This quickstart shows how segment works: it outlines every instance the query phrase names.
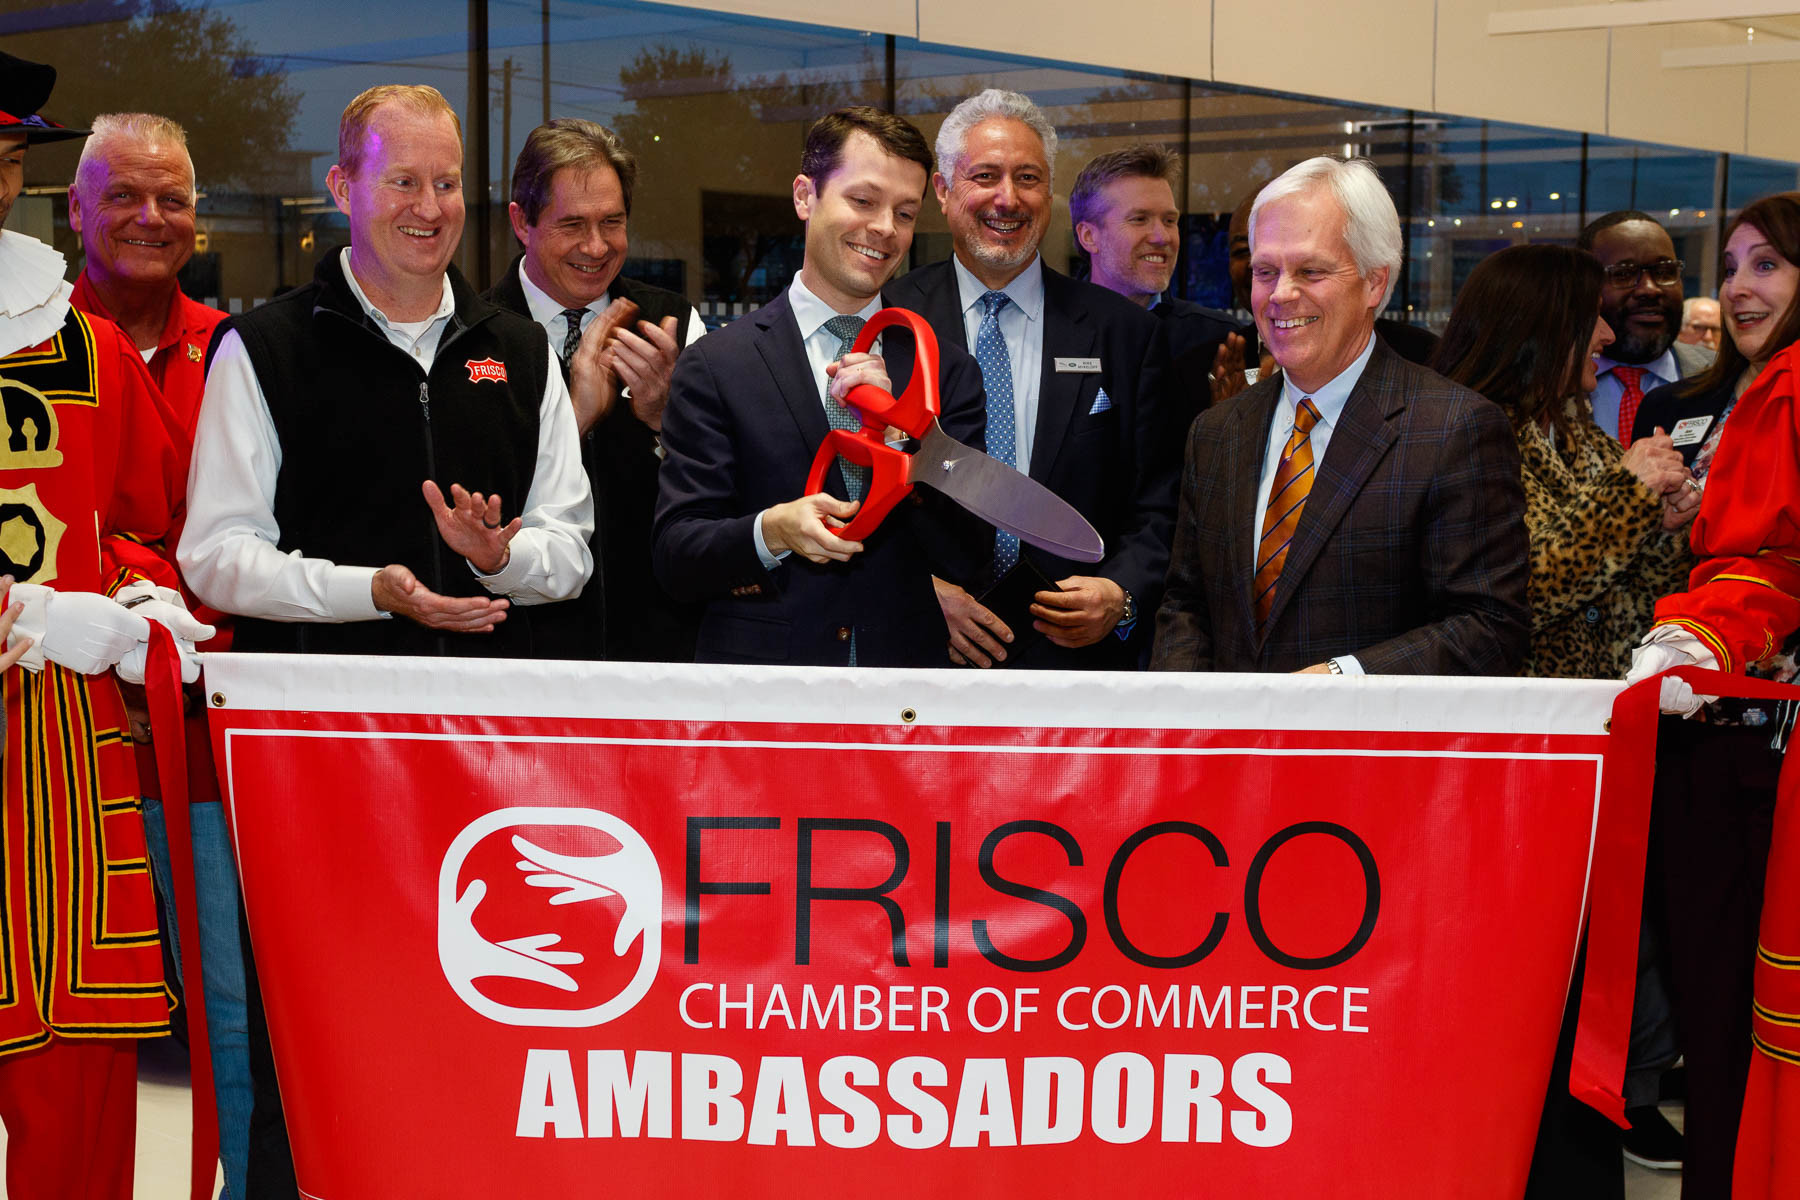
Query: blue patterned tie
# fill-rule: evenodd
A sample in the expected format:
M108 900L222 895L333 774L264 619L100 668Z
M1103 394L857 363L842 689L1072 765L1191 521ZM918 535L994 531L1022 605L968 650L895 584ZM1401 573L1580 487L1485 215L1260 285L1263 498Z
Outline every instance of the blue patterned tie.
M984 310L976 342L976 356L981 370L987 402L987 445L989 455L1017 469L1013 382L1008 348L999 324L999 313L1011 300L1005 292L989 290L980 299ZM997 529L993 573L996 580L1016 565L1019 555L1019 542L1016 535Z
M578 309L563 309L562 314L566 322L566 332L561 354L562 361L566 364L571 360L579 345L582 334L582 321L588 309L583 308Z
M840 359L851 351L855 340L865 322L861 317L839 315L825 321L824 329L838 339L836 357ZM828 383L825 399L825 410L831 429L853 431L859 429L862 423L858 415L831 395ZM870 468L839 458L838 463L846 481L847 499L859 500L866 494L870 479Z

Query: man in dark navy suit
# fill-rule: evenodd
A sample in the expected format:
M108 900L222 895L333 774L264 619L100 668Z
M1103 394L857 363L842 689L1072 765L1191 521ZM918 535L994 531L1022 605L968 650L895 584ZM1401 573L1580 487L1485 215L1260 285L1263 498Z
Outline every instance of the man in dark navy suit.
M1083 167L1070 193L1070 216L1079 244L1090 258L1090 281L1145 307L1165 324L1169 344L1170 398L1185 422L1213 403L1215 378L1242 368L1246 344L1254 335L1229 314L1170 294L1181 244L1180 211L1175 198L1176 155L1162 146L1142 144L1098 155Z
M875 344L881 353L850 354L848 349L864 322L890 303L882 289L909 249L933 160L928 143L912 124L877 109L856 106L828 114L810 129L792 199L806 230L803 265L786 292L762 308L690 346L676 364L661 434L664 457L653 536L656 573L673 597L706 602L697 648L698 660L848 666L942 665L945 630L933 589L933 573L961 576L977 568L992 531L940 498L914 492L863 542L840 537L867 490L867 471L840 460L827 474L827 493L803 495L811 459L828 430L860 424L840 400L861 383L896 391L911 374L914 355L908 336L890 331ZM951 437L980 448L984 428L979 375L969 356L952 345L941 348L941 425Z
M927 316L941 342L974 350L986 389L989 452L1010 462L1079 510L1105 539L1106 557L1097 565L1073 562L999 536L976 594L1017 596L1022 572L1039 571L1042 580L1009 617L948 581L938 584L954 661L983 666L1005 660L1032 667L1134 669L1147 654L1153 613L1161 597L1173 522L1181 431L1173 409L1162 397L1167 342L1159 322L1136 304L1099 286L1069 279L1044 265L1038 251L1050 219L1056 132L1035 104L1020 93L989 89L957 105L940 129L934 187L955 241L952 259L912 271L889 290L894 300Z

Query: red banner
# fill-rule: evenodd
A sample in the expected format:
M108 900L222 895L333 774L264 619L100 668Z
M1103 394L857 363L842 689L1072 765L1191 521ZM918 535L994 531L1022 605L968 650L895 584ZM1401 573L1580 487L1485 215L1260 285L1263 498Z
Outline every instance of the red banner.
M1514 1197L1521 1192L1570 974L1601 817L1602 764L1616 684L1282 677L1034 676L212 656L207 687L302 1190L320 1200L544 1194L690 1195L706 1186L738 1196L1162 1195L1189 1179L1213 1195Z

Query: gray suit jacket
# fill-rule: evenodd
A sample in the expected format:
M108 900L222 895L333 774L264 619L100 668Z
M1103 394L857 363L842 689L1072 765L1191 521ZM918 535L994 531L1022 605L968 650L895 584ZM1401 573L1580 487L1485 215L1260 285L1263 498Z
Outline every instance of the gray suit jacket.
M1168 586L1158 618L1152 669L1291 672L1342 655L1355 655L1368 673L1513 674L1524 660L1529 640L1528 548L1519 457L1510 424L1500 409L1479 395L1402 359L1380 339L1334 430L1286 559L1266 630L1256 629L1252 599L1254 519L1270 427L1282 384L1269 379L1201 415L1189 434Z
M1690 345L1676 341L1671 347L1682 379L1687 379L1699 374L1712 365L1716 358L1716 352L1702 346Z

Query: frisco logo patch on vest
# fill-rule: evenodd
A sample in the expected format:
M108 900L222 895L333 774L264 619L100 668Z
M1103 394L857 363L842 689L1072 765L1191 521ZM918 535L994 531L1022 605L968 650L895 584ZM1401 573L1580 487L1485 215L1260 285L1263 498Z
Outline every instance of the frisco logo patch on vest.
M503 383L507 381L507 372L505 364L492 358L479 360L467 360L466 365L472 383L489 380Z

